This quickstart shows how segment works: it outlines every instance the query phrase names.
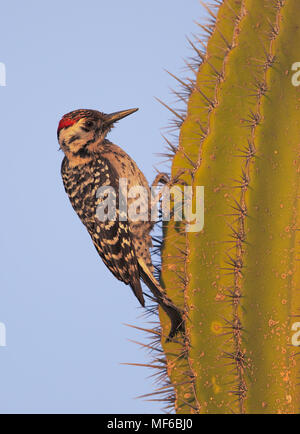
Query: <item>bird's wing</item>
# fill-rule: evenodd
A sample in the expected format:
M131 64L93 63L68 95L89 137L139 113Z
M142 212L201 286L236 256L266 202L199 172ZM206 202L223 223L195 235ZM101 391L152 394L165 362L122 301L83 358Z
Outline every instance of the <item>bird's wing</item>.
M139 268L134 245L128 221L120 221L119 198L119 191L118 178L115 170L108 160L102 158L97 161L97 169L101 179L94 181L102 187L102 191L101 195L97 194L95 212L93 221L90 221L87 227L96 248L104 263L115 276L117 278L125 283L130 285L141 304L144 305L144 300L140 280ZM109 219L103 222L100 214L107 210L107 203L108 193L111 201L116 204L115 211L115 219ZM105 186L113 188L105 195Z

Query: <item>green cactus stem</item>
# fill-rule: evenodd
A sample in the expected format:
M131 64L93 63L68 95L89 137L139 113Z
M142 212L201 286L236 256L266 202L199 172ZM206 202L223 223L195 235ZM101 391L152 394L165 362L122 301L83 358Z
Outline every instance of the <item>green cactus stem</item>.
M179 185L205 186L205 224L201 232L186 232L186 222L169 221L165 224L162 251L161 281L168 294L186 313L186 334L168 343L164 337L168 335L169 321L161 311L162 344L166 357L166 368L175 396L175 411L179 413L298 413L300 408L299 373L299 348L292 345L292 326L300 317L299 216L300 89L297 85L295 63L300 61L299 0L227 0L219 3L218 11L208 9L214 23L205 27L209 37L205 54L192 43L201 62L195 82L182 83L189 95L186 118L176 114L181 125L179 146L172 163L172 177Z

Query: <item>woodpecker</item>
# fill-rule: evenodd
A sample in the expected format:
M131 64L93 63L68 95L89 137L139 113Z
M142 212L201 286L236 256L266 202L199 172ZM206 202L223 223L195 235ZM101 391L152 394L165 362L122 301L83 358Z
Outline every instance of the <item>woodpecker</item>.
M62 118L59 123L57 133L60 148L65 154L61 168L61 173L65 190L70 200L72 206L91 236L95 248L105 264L115 277L131 287L140 304L144 307L145 302L141 285L141 280L147 285L156 300L169 317L171 321L171 327L168 339L174 338L178 331L184 331L183 313L170 299L154 277L154 270L149 249L152 245L150 233L153 227L151 219L150 189L147 180L134 161L124 150L109 141L106 137L116 122L138 110L134 109L125 110L107 114L95 110L79 109L66 114ZM112 187L117 205L121 202L120 190L122 196L127 193L131 187L142 186L147 198L143 197L143 192L139 193L141 201L148 200L147 219L139 220L127 218L121 218L121 211L116 206L116 218L104 221L98 218L97 208L105 198L98 195L99 188L106 186ZM126 187L122 186L119 191L120 179L127 179ZM128 208L134 199L128 198Z

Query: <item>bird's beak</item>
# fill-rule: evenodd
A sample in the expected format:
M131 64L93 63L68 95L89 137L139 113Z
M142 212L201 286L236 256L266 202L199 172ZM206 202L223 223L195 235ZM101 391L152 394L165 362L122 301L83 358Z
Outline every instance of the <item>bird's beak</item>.
M130 109L116 112L109 114L106 115L105 119L105 123L109 125L131 114L132 114L138 110L138 108L133 108L135 109Z

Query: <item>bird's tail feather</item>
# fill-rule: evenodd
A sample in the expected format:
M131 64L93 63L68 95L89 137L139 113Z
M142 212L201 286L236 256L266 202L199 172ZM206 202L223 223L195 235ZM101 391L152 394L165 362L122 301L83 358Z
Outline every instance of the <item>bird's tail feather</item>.
M135 295L139 301L142 307L145 307L145 299L144 301L143 293L140 281L139 279L137 280L136 278L136 280L130 283L130 285Z
M168 338L168 340L172 339L179 332L184 332L184 324L183 313L167 296L151 272L142 258L138 258L138 262L140 267L140 273L141 277L144 282L148 287L152 293L159 304L169 317L171 321L171 329Z

